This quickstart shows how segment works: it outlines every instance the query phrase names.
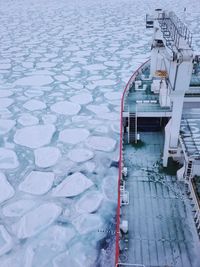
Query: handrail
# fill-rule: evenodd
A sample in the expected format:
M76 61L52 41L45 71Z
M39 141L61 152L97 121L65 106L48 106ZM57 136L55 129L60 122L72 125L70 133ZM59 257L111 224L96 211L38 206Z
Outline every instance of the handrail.
M120 120L120 143L119 160L118 179L118 191L117 210L117 214L116 233L116 246L115 261L115 265L117 266L119 259L119 241L120 227L119 229L120 221L120 182L122 170L122 148L123 130L123 117L124 105L124 101L125 95L130 87L130 86L135 79L139 71L145 64L151 60L149 59L141 65L133 74L130 78L123 92L121 100Z

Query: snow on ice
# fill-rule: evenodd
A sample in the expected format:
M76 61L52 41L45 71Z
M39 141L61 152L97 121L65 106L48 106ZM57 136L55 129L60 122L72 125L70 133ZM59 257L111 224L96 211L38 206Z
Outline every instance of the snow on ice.
M60 214L62 210L59 206L53 203L45 203L27 213L23 216L22 215L21 219L12 226L12 229L19 239L22 239L36 235L48 226L52 224L57 218Z
M72 197L80 194L90 188L93 184L93 182L86 177L86 176L79 172L77 172L65 178L53 191L52 195L55 197Z
M82 212L86 212L91 213L96 211L99 207L102 201L102 194L97 191L90 191L84 195L77 201L76 206L77 211Z
M31 148L38 148L45 145L49 144L53 135L55 131L55 126L50 124L46 124L48 125L41 125L31 126L20 129L17 130L15 135L14 136L14 142L17 144Z
M66 101L60 101L62 102L58 102L51 106L51 110L59 114L68 115L75 115L79 112L81 108L79 104L74 103Z
M96 136L92 136L88 138L86 144L90 147L94 149L103 151L108 152L113 151L116 145L116 141L113 139L108 137Z
M93 158L94 157L94 153L90 150L86 149L80 149L76 148L78 149L73 149L69 151L68 155L69 159L75 162L79 163L84 162Z
M61 141L65 143L74 144L75 144L79 143L83 141L88 137L90 133L87 129L75 128L73 129L66 129L60 132L59 139Z
M13 151L9 149L4 148L0 148L0 169L13 169L18 167L19 166L19 162L16 154L15 151Z
M0 135L7 134L15 125L15 120L0 119Z
M36 195L40 195L44 194L49 191L52 186L54 179L54 173L52 172L48 172L32 171L32 172L28 174L25 178L25 179L19 186L19 190L24 191L24 192Z
M45 168L55 165L61 156L61 153L59 149L55 147L43 147L36 149L34 152L35 159L35 163L38 167Z
M0 173L0 203L1 203L13 197L15 192L13 188L7 180L6 176L1 172Z
M22 106L25 108L31 111L44 109L46 108L46 104L41 101L33 99L28 101Z

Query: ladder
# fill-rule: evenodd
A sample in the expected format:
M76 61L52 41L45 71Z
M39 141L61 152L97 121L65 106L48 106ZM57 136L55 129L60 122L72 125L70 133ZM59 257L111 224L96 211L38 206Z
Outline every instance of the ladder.
M137 140L137 116L136 112L129 112L128 123L128 143L132 143L135 142L136 144Z
M192 177L193 164L193 160L189 159L189 161L188 161L185 173L185 178L186 180L190 180Z

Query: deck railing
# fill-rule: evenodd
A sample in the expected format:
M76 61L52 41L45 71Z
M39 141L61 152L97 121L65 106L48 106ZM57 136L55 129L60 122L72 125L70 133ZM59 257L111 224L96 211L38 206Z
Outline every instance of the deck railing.
M122 164L123 162L122 155L123 143L122 145L123 135L123 120L124 102L125 98L127 95L136 77L139 73L139 71L151 60L149 59L141 65L133 74L129 80L123 92L121 100L120 122L120 145L119 160L119 164L118 183L118 191L117 210L116 229L116 247L115 260L115 264L116 266L120 266L121 263L119 263L119 249L120 229L120 182L122 174Z

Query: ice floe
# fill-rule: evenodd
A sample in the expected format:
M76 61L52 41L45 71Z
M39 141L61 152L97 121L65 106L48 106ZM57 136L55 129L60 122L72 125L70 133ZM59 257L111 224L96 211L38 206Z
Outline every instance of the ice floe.
M29 126L34 125L39 123L39 119L36 117L28 113L26 113L22 114L18 119L18 121L21 125L25 126Z
M7 134L15 125L15 120L0 119L0 135Z
M14 202L10 203L6 205L2 208L3 215L9 217L20 217L30 210L36 205L36 201L29 199L21 199Z
M59 206L53 203L45 203L25 214L19 221L12 225L12 229L15 234L16 234L18 238L22 239L36 235L48 226L52 224L57 218L60 214L62 210Z
M85 213L79 216L72 222L76 229L80 234L86 234L93 231L97 231L98 229L102 228L103 223L102 219L99 215L95 214L90 214L86 213L85 215Z
M70 101L78 104L83 104L81 105L87 104L93 101L93 97L92 97L91 93L90 93L86 91L85 91L71 97L70 100Z
M80 194L85 191L93 185L93 182L86 177L86 176L79 172L77 172L67 177L53 190L52 195L55 197L72 197Z
M53 82L53 78L52 80L51 76L47 75L32 75L34 76L29 76L21 78L16 81L15 81L14 85L23 86L29 86L33 87L38 86L42 86L47 84L51 84Z
M90 133L87 129L78 128L75 128L71 129L66 129L60 132L59 136L59 140L65 143L74 144L75 144L79 143L83 141L88 137Z
M13 104L14 100L9 98L0 98L0 107L1 109L6 108Z
M10 90L3 89L5 90L0 90L0 98L8 97L9 96L13 95L13 92Z
M38 148L45 145L49 144L53 135L55 131L55 126L50 124L46 124L48 125L41 125L31 126L20 129L17 130L14 136L14 142L20 145L32 148Z
M90 147L96 150L99 150L107 152L113 151L116 145L116 141L113 139L109 137L97 136L90 136L87 140L86 144Z
M6 176L1 172L0 173L0 203L1 203L13 197L13 196L15 192L13 188L7 180Z
M120 100L122 95L121 92L108 92L103 95L109 100Z
M19 162L16 154L15 151L8 149L4 148L0 148L0 169L13 169L18 167L19 166Z
M28 101L22 106L25 108L31 111L44 109L46 108L46 104L41 101L33 99L32 99Z
M1 256L9 251L10 251L13 246L13 242L11 237L7 230L6 229L3 225L0 225L0 256Z
M84 162L93 158L94 157L94 153L90 150L86 149L83 149L79 148L81 149L76 148L78 149L73 149L69 151L68 155L69 159L70 159L75 162L80 163L80 162Z
M53 172L48 172L32 171L32 172L28 174L25 178L25 179L19 186L19 190L24 191L24 192L36 195L40 195L44 194L48 192L52 186L54 180L54 176L55 176Z
M98 191L91 191L87 193L77 201L76 206L77 211L82 212L86 212L91 213L96 211L99 207L101 203L103 198L101 193Z
M81 108L79 104L74 103L66 101L61 101L56 103L51 106L51 110L59 114L68 115L75 115L79 112Z
M58 254L66 249L66 245L72 240L76 233L73 227L71 226L66 226L52 225L54 226L50 226L47 230L40 234L40 237L38 241L37 239L29 245L26 251L25 258L25 265L26 267L31 266L46 266L51 260L53 258Z
M55 165L60 157L61 157L61 153L59 149L56 147L41 147L43 148L39 148L34 151L35 160L35 164L39 167L46 168Z

